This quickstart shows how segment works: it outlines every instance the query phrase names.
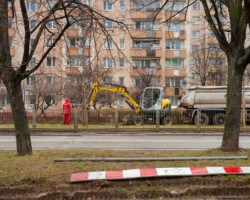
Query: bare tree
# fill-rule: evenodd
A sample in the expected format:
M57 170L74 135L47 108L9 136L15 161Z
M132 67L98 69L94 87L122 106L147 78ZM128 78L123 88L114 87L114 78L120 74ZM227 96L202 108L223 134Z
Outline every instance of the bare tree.
M191 50L193 51L189 54L188 60L189 59L190 66L188 66L189 71L188 76L188 80L189 84L194 85L200 85L205 86L214 85L218 86L226 84L226 64L225 60L222 55L223 55L222 51L216 43L214 45L213 43L208 45L206 43L205 38L201 40L200 40L198 44L199 45L194 45L194 47L198 47Z
M161 85L161 81L160 74L158 74L158 70L160 70L156 67L149 67L145 68L135 68L133 69L134 73L133 82L134 87L135 88L131 89L131 94L133 98L134 98L136 102L140 103L141 97L142 94L145 87L155 87Z
M42 115L44 116L47 121L46 112L46 110L50 107L54 105L56 105L61 101L63 97L62 84L62 78L55 74L51 73L42 73L40 72L27 78L25 86L24 85L26 92L27 90L30 98L31 96L32 100L31 105L32 109L36 112L41 111L41 112L38 117L38 118Z
M224 0L205 0L195 1L187 0L187 6L179 12L173 14L168 21L181 12L189 9L190 5L199 2L203 5L204 12L204 16L215 36L218 41L220 48L226 53L228 67L227 74L227 100L226 119L221 150L224 151L237 151L239 148L239 140L241 112L241 104L243 75L247 65L250 63L250 48L249 44L246 44L246 39L247 27L249 27L250 21L250 13L249 0L240 0L236 1ZM168 1L167 0L162 6L158 13L164 8ZM178 1L173 1L174 5Z
M0 28L1 33L0 38L1 42L0 47L0 77L6 86L11 105L16 134L17 154L20 155L32 154L32 148L27 118L25 114L25 111L21 87L21 82L40 68L45 60L50 54L55 46L61 39L68 28L77 21L84 22L86 20L92 19L97 24L99 32L108 33L102 23L103 19L115 20L105 16L91 7L76 0L60 0L51 2L46 0L42 1L32 1L33 3L24 0L8 1L0 1L0 19L1 23ZM22 54L22 58L14 65L12 64L10 50L8 28L8 15L11 11L15 21L16 29L19 35L20 51ZM39 52L40 57L37 60L36 64L31 68L27 67L34 55ZM46 37L52 40L51 44L48 48L44 48L44 38ZM31 28L30 23L33 16L38 16L35 26ZM53 30L49 30L52 26Z

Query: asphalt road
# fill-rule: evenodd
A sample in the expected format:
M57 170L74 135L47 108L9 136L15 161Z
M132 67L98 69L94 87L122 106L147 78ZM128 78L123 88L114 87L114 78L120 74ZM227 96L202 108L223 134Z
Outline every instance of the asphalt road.
M188 150L199 150L206 149L217 148L221 146L222 136L199 136L195 135L191 136L175 135L129 135L106 134L104 135L95 135L73 136L33 136L31 137L33 149L64 149L81 148L85 149L89 148L104 149L129 150L181 150L179 149ZM16 149L15 136L0 136L0 150L12 150ZM240 136L240 147L245 148L250 148L250 135L246 136Z

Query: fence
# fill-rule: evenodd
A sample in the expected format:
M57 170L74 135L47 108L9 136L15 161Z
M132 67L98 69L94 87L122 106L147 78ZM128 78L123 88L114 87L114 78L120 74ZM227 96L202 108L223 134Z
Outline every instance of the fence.
M44 112L39 111L37 112L30 110L25 111L28 120L29 126L32 130L51 131L72 131L97 130L102 131L102 130L125 131L150 130L158 131L162 130L181 131L195 131L212 130L210 131L219 130L223 131L225 119L225 110L216 110L210 111L206 110L182 109L174 109L170 112L156 111L149 111L136 114L131 110L121 110L105 109L101 110L91 110L87 111L86 119L87 125L83 123L83 110L73 110L70 119L70 125L63 125L63 110L48 110ZM14 126L11 112L2 112L0 115L0 130L14 130ZM250 110L246 110L245 118L249 121ZM250 130L250 125L245 127L240 127L244 130Z

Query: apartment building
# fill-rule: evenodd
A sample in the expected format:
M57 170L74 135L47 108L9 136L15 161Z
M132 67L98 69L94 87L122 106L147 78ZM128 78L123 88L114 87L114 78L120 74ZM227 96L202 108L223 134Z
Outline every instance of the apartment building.
M82 104L81 87L85 80L89 84L98 81L125 85L131 93L139 92L142 86L167 86L165 94L171 101L172 105L177 105L177 101L183 93L183 89L189 85L201 85L201 75L195 71L195 61L194 53L208 48L216 50L208 53L206 73L206 84L214 85L218 84L223 85L227 81L221 76L225 75L226 67L225 55L221 51L215 38L204 17L204 11L200 2L193 3L186 11L187 1L168 1L162 10L165 0L132 0L128 1L122 0L117 1L109 0L81 0L80 2L90 6L99 14L100 19L97 24L90 19L83 22L76 22L67 30L63 37L56 45L46 58L40 69L23 83L23 92L25 105L27 109L32 107L37 99L37 94L43 90L36 87L39 91L35 93L33 89L37 83L38 86L45 85L43 95L44 102L50 104L51 108L60 109L65 98L69 98L76 105ZM23 52L19 47L23 44L10 12L9 26L10 43L13 66L18 66ZM43 40L37 49L30 63L30 67L36 63L36 58L41 56L55 40L49 33L55 32L60 23L51 20L47 25L48 33L44 33ZM51 9L56 1L50 1L42 4L34 0L26 0L26 6L30 19L30 29L34 28L40 19L35 13L37 9L45 11ZM117 99L115 105L119 107L125 107L123 99ZM2 101L8 105L6 94ZM213 80L224 80L219 83Z

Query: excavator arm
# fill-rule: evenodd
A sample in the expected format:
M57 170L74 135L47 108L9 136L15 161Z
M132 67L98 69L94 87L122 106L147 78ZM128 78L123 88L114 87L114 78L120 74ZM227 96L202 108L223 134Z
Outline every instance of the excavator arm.
M110 84L112 86L99 86L97 81L93 86L89 101L87 108L90 109L91 105L92 105L95 98L99 90L104 90L114 92L120 94L125 100L128 105L137 113L141 111L141 108L137 103L129 94L126 88L126 87L120 85Z

